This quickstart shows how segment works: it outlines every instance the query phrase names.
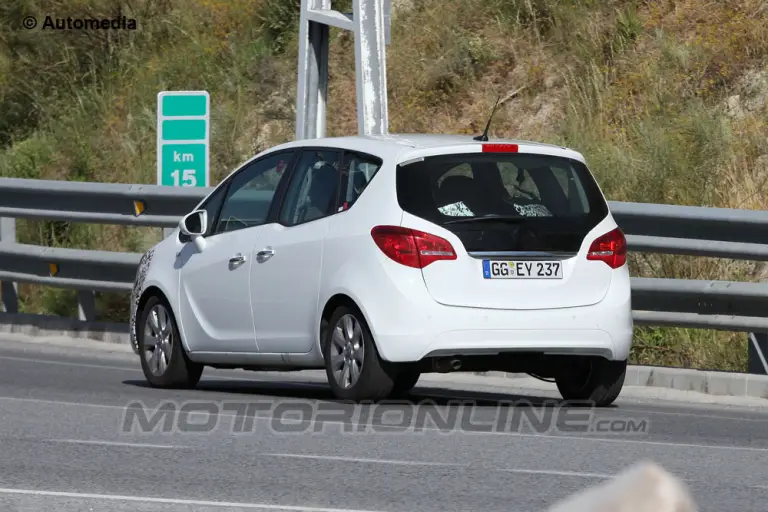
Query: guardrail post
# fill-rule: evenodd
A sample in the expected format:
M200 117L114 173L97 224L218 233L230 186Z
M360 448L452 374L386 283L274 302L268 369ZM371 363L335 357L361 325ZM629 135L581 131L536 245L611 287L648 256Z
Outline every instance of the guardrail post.
M85 290L80 290L78 293L78 319L82 321L95 321L95 296L93 291Z
M768 333L749 333L748 354L748 372L752 374L758 374L763 375L768 374Z
M18 313L18 305L17 284L12 282L2 281L0 284L0 292L2 311L15 314ZM16 218L6 218L0 217L0 243L12 243L16 242Z

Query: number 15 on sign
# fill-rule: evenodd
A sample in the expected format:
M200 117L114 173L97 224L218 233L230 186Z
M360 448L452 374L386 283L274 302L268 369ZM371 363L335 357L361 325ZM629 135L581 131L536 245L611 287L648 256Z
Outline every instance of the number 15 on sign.
M163 91L158 94L157 119L157 184L162 186L185 187L209 187L209 157L210 103L208 91Z
M196 169L189 169L181 171L177 169L170 173L173 180L173 186L197 186Z

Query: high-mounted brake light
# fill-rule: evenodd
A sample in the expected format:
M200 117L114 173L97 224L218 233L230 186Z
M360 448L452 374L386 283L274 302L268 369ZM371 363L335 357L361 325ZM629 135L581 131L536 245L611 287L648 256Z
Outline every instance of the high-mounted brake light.
M482 144L482 153L517 153L519 148L517 144Z
M626 239L622 231L618 227L594 240L589 249L587 256L587 260L593 260L602 261L614 269L621 267L626 263L626 256L627 250Z
M457 256L450 242L438 236L412 229L396 226L376 226L371 231L371 236L378 247L391 259L403 265L415 268L423 268L436 261L443 260L455 260Z

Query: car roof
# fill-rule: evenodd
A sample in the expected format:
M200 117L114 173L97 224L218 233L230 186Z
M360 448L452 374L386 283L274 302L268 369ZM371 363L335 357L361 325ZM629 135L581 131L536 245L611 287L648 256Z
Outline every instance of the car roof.
M389 155L396 154L405 149L416 150L425 150L467 144L475 145L481 142L474 140L472 135L449 134L388 134L377 136L373 135L367 136L363 135L306 139L290 142L271 148L273 150L301 147L335 147L366 152L379 155ZM553 150L554 154L570 153L574 157L583 160L583 156L578 152L569 148L541 142L513 139L490 139L485 143L512 144Z

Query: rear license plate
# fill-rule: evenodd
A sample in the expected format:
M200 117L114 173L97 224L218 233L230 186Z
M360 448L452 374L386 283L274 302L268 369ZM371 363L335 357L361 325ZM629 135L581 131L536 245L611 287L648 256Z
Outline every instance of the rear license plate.
M558 261L511 261L483 260L483 277L486 279L562 279L563 275L562 266L562 262Z

